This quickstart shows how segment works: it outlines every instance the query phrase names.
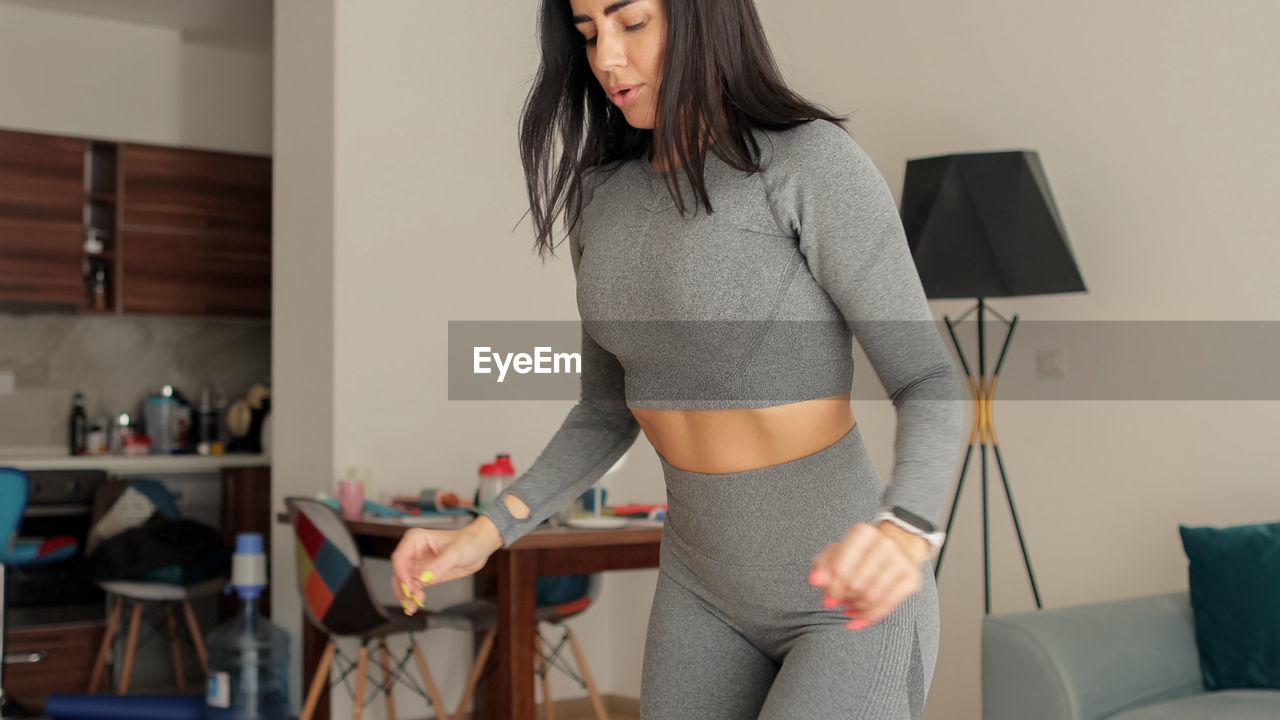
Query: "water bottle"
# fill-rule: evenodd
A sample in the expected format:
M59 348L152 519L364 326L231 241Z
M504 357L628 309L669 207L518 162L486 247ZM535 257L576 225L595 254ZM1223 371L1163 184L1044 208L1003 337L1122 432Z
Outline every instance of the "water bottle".
M289 720L290 714L287 678L290 639L284 630L270 622L257 611L258 599L266 584L266 562L260 533L239 533L236 539L236 551L233 557L231 586L240 597L241 611L237 617L213 630L207 638L209 672L206 688L206 720Z
M483 464L479 470L478 481L478 501L481 506L486 505L494 500L515 478L515 469L511 462L509 453L498 453L494 462Z

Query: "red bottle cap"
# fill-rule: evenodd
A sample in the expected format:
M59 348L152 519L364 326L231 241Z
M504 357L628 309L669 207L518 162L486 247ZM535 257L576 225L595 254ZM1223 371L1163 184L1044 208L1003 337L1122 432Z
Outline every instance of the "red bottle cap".
M515 470L510 460L510 456L506 454L498 454L494 462L483 464L480 468L480 474L515 475Z

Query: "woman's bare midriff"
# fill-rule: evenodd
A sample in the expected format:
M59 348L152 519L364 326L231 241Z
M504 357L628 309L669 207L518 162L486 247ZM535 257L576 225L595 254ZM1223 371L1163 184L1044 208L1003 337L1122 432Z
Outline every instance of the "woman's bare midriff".
M849 393L770 407L701 410L679 409L648 409L632 408L632 412L650 443L670 465L686 470L703 473L726 473L743 471L787 462L821 450L847 434L855 422Z
M633 408L632 412L651 445L673 466L690 471L711 474L737 472L783 463L817 452L843 437L856 424L848 393L759 409L722 409L706 410ZM508 493L504 502L516 518L527 518L530 512L523 500Z

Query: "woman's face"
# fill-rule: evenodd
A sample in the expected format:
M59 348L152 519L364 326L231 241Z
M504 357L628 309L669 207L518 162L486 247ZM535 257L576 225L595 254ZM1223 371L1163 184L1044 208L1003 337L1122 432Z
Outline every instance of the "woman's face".
M627 122L635 128L651 129L655 127L658 91L661 83L667 35L667 20L664 0L570 0L575 27L583 36L586 55L594 75L612 102L621 109Z

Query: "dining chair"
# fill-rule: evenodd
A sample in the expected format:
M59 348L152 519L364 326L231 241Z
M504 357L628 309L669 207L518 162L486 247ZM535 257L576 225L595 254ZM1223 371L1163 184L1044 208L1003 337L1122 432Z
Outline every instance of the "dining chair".
M285 500L295 537L297 581L304 611L310 621L329 636L305 700L300 720L311 720L322 690L329 684L330 666L336 666L343 685L354 671L353 707L355 720L361 720L366 703L365 694L371 650L379 655L372 661L382 669L380 691L385 695L388 720L395 720L395 709L391 690L394 681L405 685L431 704L440 720L451 720L414 633L445 627L475 633L496 625L496 614L476 602L465 602L436 611L424 610L407 617L399 606L383 606L371 593L368 566L340 515L320 500L292 497ZM474 662L464 693L464 702L470 699L492 647L496 630L489 631ZM408 647L399 659L393 662L385 639L401 633L409 635ZM346 657L338 648L334 638L354 638L360 643L356 659ZM411 656L415 662L425 690L404 670Z
M544 698L545 720L554 720L548 675L551 668L555 667L568 675L587 691L598 720L610 720L588 666L584 654L572 629L567 623L569 619L586 611L598 598L602 582L600 573L585 575L585 588L581 596L552 604L540 605L535 612L538 623L535 627L538 656L536 673L540 679ZM562 630L560 637L554 645L548 642L540 630L540 623L547 623ZM576 668L568 664L561 654L566 646L571 650Z
M125 651L116 692L122 696L129 691L146 607L162 608L166 619L158 633L168 638L176 683L180 692L186 693L187 681L182 648L184 624L203 674L208 675L208 655L192 601L222 592L227 582L224 565L231 555L224 547L222 552L211 553L187 570L198 570L195 565L206 565L212 572L184 572L184 568L173 566L160 568L140 576L97 580L96 584L109 596L111 609L87 688L88 693L97 693L104 682L110 685L106 669L117 634L124 628L121 623L125 608L130 608ZM160 482L150 479L112 480L100 486L95 498L95 506L99 511L90 529L86 550L93 560L100 560L95 554L114 538L147 525L181 520L176 498ZM133 558L120 558L122 564L132 563ZM134 556L144 554L134 549Z

